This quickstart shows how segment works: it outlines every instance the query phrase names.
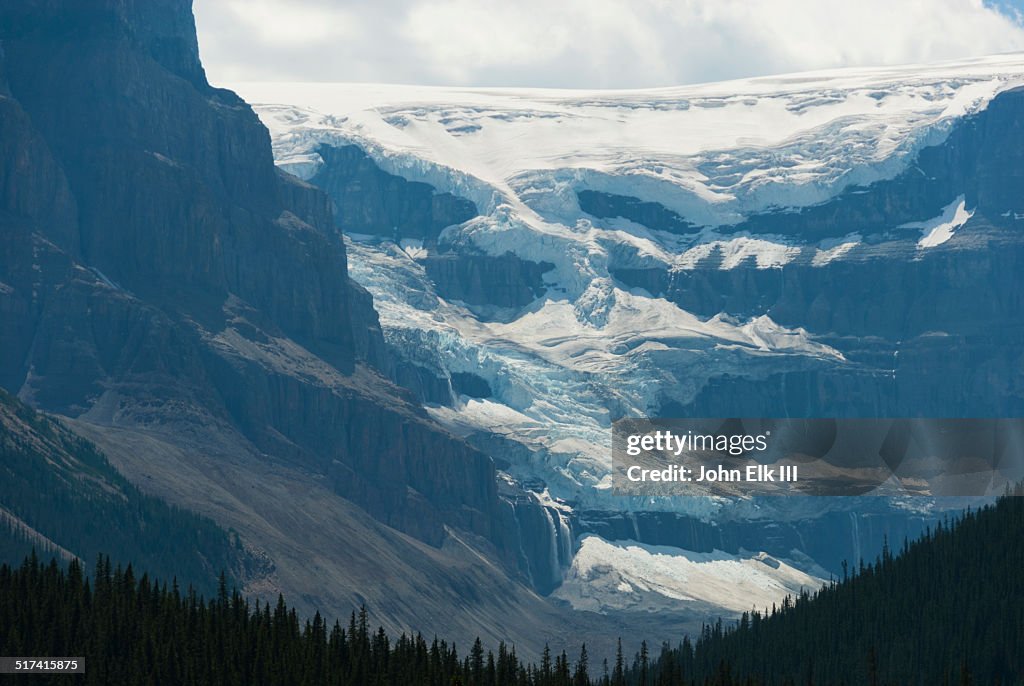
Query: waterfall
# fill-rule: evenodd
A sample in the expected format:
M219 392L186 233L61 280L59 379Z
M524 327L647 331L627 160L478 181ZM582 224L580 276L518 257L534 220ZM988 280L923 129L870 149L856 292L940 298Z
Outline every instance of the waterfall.
M853 550L856 559L851 563L854 569L858 569L861 559L861 542L859 532L859 521L856 513L851 511L850 516L852 524Z
M523 545L524 533L523 528L519 518L517 503L513 500L508 502L511 506L514 523L516 527L516 531L519 547L519 552L526 565L526 572L533 586L533 579L529 556L527 555Z
M551 513L551 509L545 506L541 506L548 520L550 536L549 545L550 548L549 553L551 560L552 580L556 582L561 578L561 568L559 558L559 552L558 535L554 519Z
M641 542L638 526L638 524L635 512L631 511L628 514L628 515L633 527L634 537L634 541Z
M559 559L562 567L566 568L571 565L573 554L573 539L571 531L566 518L561 512L556 510L558 518L560 553Z

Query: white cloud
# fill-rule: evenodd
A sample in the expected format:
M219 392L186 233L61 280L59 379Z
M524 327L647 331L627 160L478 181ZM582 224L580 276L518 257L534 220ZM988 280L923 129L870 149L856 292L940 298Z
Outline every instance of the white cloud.
M203 58L214 81L271 79L583 87L634 87L664 85L821 68L933 61L1024 49L1024 31L1017 16L1011 17L977 0L575 0L382 0L370 3L347 0L195 0Z
M330 40L352 39L359 35L358 16L353 12L340 7L320 6L282 0L216 0L222 4L221 10L230 13L249 33L256 42L272 47L281 47L305 44L325 44ZM206 3L195 3L201 7Z

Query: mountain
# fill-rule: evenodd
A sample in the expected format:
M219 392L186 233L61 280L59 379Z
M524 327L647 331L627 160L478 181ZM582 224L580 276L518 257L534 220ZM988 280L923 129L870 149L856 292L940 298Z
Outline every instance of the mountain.
M1022 66L1017 56L915 68L825 73L641 92L489 91L370 86L242 84L242 95L263 103L256 114L238 94L209 85L201 64L189 0L27 0L0 9L0 386L95 446L132 487L228 529L257 565L241 566L242 592L268 600L284 590L302 615L346 616L362 604L389 632L444 630L456 642L515 643L525 656L587 636L594 654L609 654L616 636L670 637L739 608L716 581L730 574L764 601L801 590L880 550L884 541L916 537L962 499L624 499L611 495L608 456L610 420L633 415L1000 416L1020 414L1021 300L1019 296Z
M763 556L820 579L878 553L885 541L917 537L946 510L970 501L921 498L754 499L624 498L611 492L610 422L624 416L933 417L1013 417L1024 411L1021 280L1024 140L1024 58L1009 55L943 64L831 71L639 91L440 88L359 84L236 83L270 130L277 164L330 194L347 240L350 275L372 293L386 341L414 373L404 379L436 420L498 460L500 478L545 503L552 519L547 544L528 549L533 585L582 609L699 609L705 601L723 611L731 599L713 591L689 602L686 562L719 558L756 571Z
M640 414L843 416L1013 414L1024 402L1019 387L989 387L977 381L977 362L995 377L1013 360L1020 304L1011 294L1021 210L1018 126L1024 59L1014 55L953 64L804 74L647 91L476 90L345 84L238 84L272 131L277 164L326 189L340 208L354 187L371 196L358 217L335 216L351 237L351 274L373 292L386 337L406 356L442 375L475 374L488 383L456 408L433 412L449 424L502 432L545 453L541 474L557 496L604 504L609 417ZM472 203L476 216L425 236L416 215L402 214L422 184ZM942 379L928 373L939 357L944 367ZM397 240L359 240L365 234Z
M236 94L209 85L200 62L189 0L29 0L0 7L0 314L0 386L98 446L116 470L145 493L200 514L233 531L262 564L243 577L245 593L271 598L286 589L303 613L344 616L363 603L388 630L433 630L442 622L453 639L515 640L527 651L577 630L595 631L600 618L578 617L540 597L529 582L528 524L548 534L547 511L534 499L498 484L493 458L459 439L425 412L411 392L392 382L412 373L387 348L369 294L348 276L346 249L326 194L274 167L268 130Z
M213 593L217 576L224 572L227 579L238 580L258 572L262 561L245 550L236 534L221 529L211 521L142 493L115 471L96 447L39 412L35 412L0 389L0 561L20 561L36 550L40 556L91 563L112 549L120 565L137 564L164 578L188 580L201 592Z

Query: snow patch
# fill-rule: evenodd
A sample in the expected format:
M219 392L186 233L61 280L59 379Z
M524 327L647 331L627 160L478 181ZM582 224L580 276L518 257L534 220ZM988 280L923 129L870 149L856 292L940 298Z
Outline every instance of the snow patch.
M414 239L404 239L400 241L400 246L405 253L413 260L418 260L425 259L430 252L425 248L422 240Z
M844 256L852 249L861 243L862 239L861 234L853 233L839 239L830 239L821 242L818 247L812 260L812 265L820 267L825 266L831 262Z
M922 235L917 244L919 248L924 249L938 246L946 242L973 216L974 212L966 210L965 196L961 195L945 207L940 215L932 219L920 222L912 222L901 225L897 228L914 228L921 229Z
M721 257L720 269L733 269L752 259L758 269L779 268L790 262L802 250L798 247L781 242L745 236L724 240L716 240L701 244L686 251L675 263L674 268L692 269L700 262L717 255Z
M553 595L570 603L575 609L605 613L612 611L684 611L741 613L753 609L763 610L802 590L815 591L825 582L765 553L735 555L716 550L709 553L699 553L666 546L656 546L627 541L609 542L595 535L586 535L580 541L577 553L562 585Z

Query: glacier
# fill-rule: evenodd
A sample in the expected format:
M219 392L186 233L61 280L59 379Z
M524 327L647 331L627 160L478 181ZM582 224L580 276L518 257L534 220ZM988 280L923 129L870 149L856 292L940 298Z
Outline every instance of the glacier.
M854 226L826 238L748 229L751 218L823 205L911 170L921 150L944 142L960 120L984 110L996 96L1024 84L1024 56L1016 54L929 65L824 71L657 89L625 91L472 88L320 83L238 83L231 86L250 102L269 130L279 167L309 181L323 169L322 147L356 146L385 172L473 202L479 214L428 239L346 233L350 275L372 294L386 340L403 358L444 378L465 372L485 380L491 392L485 398L456 393L451 403L427 403L428 413L471 443L495 435L525 449L502 454L502 479L528 487L548 513L552 563L565 580L556 596L584 610L652 609L681 598L686 578L698 579L696 599L714 597L718 608L749 610L749 599L768 604L795 590L819 583L826 571L796 550L788 561L762 553L700 553L582 534L571 550L563 512L669 512L712 522L723 517L769 520L853 508L849 503L772 504L705 498L628 498L611 495L610 423L619 417L652 415L689 404L717 378L765 379L774 374L856 366L832 338L763 314L695 313L649 288L623 283L618 271L656 269L673 276L713 262L723 272L751 269L768 277L798 263L825 270L880 241ZM497 307L444 297L424 264L441 254L507 256L545 265L542 294L523 307ZM947 249L975 213L961 194L934 215L890 227L911 232L917 253ZM686 231L656 230L621 216L596 217L580 208L580 191L627 197L671 211ZM727 572L746 589L742 608L727 604L714 579ZM922 499L895 509L929 511L933 504Z
M430 408L436 417L461 431L495 431L531 446L535 458L521 468L544 479L558 499L618 508L624 504L601 497L609 488L609 425L612 417L653 413L664 394L684 403L712 376L844 361L842 356L802 330L778 326L768 315L741 321L725 315L704 320L640 289L622 289L609 274L609 264L660 265L682 270L718 251L725 270L752 258L761 269L781 268L802 251L791 236L722 235L722 229L760 211L821 203L845 189L897 175L923 146L941 141L956 120L979 109L1000 92L1024 83L1024 56L1010 55L933 65L826 71L689 86L631 91L454 88L330 83L233 83L270 129L277 165L309 180L319 167L318 145L359 145L383 170L473 200L481 216L445 231L443 240L491 255L511 254L556 265L545 276L547 297L498 321L486 321L465 305L440 298L417 261L430 251L424 245L348 238L352 276L372 292L389 342L443 372L471 372L486 378L496 395L487 401L464 399L456 406ZM582 213L572 194L582 188L621 193L661 203L703 229L681 237L651 230L620 218L600 220ZM859 244L859 235L814 246L814 263L823 266Z
M1024 83L1024 56L1012 54L949 63L822 71L678 87L625 91L422 87L370 84L240 82L231 86L252 103L271 132L277 164L303 178L311 178L320 163L315 147L325 142L358 144L389 172L467 197L488 213L506 202L527 220L575 213L564 192L572 186L657 200L700 226L735 225L745 216L771 208L804 206L823 202L848 187L890 178L902 170L920 148L940 142L956 120L980 109L999 92Z

